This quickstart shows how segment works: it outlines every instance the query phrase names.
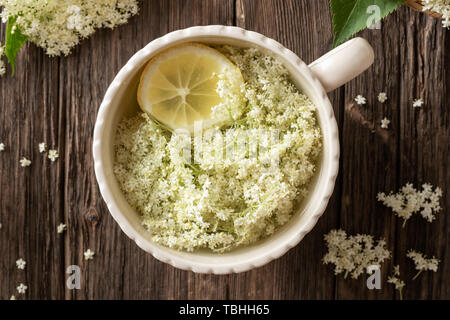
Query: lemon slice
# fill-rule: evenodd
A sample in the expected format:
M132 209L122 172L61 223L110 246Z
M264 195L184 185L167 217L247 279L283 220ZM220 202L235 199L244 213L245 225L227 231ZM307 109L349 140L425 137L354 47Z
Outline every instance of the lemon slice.
M195 121L203 121L203 127L226 121L224 114L221 118L212 118L212 108L224 102L217 89L220 79L227 81L234 81L233 86L240 86L243 80L240 70L226 57L218 51L207 46L195 43L187 43L170 48L153 58L147 65L142 73L138 93L138 102L142 110L149 113L159 121L173 129L185 129L192 133ZM234 75L228 78L219 75Z

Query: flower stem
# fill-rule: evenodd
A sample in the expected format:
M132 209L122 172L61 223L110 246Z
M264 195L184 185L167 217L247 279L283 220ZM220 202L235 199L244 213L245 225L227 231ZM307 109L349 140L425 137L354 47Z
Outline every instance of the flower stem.
M194 175L199 175L203 173L204 172L201 168L189 163L185 162L186 165L193 171Z
M399 296L400 300L403 300L402 291L402 289L400 289L399 292Z
M423 270L420 270L413 278L412 280L414 280L421 274Z
M155 118L151 116L150 115L150 119L158 126L162 129L170 133L171 134L173 134L173 129L172 129L161 122L159 121Z

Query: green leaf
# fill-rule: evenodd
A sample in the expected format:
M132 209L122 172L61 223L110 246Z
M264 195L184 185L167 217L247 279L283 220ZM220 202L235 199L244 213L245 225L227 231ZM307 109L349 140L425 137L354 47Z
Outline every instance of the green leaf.
M25 43L27 42L28 38L21 33L20 29L16 26L16 28L13 33L13 27L15 24L17 17L9 17L6 33L5 54L12 68L12 76L15 72L15 63L17 54Z
M334 43L335 47L342 43L361 30L368 27L368 23L372 24L377 22L387 16L405 2L405 0L331 0L331 10L333 14L334 36L335 34Z

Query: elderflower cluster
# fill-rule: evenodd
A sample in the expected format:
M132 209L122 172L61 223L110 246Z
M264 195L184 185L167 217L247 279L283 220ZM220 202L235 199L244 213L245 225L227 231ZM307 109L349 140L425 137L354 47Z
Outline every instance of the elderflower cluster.
M216 252L223 252L241 245L249 244L274 233L276 229L288 222L296 208L308 192L309 183L316 170L316 163L322 148L321 131L316 118L316 107L307 96L299 92L289 78L288 72L279 61L254 49L239 49L231 47L220 47L221 51L240 68L245 81L241 90L232 94L233 102L228 101L225 106L235 105L230 112L234 122L213 130L226 140L224 149L219 139L208 139L208 132L204 132L204 140L190 144L191 137L186 138L172 133L156 123L146 114L123 119L119 124L115 141L115 159L114 172L127 201L142 217L144 227L152 233L153 240L163 245L180 250L191 251L202 248L208 248ZM222 151L242 138L248 139L261 138L261 132L278 132L278 142L268 145L263 140L260 146L266 147L269 160L276 155L279 162L274 164L249 155L249 150L238 151L232 158L224 156ZM199 157L189 162L180 152L179 146L187 142L187 149L194 154L200 149ZM223 86L217 89L223 97L230 96ZM239 99L233 95L242 95Z
M37 45L45 49L47 54L51 56L68 55L73 47L79 43L80 39L86 38L95 32L95 29L104 27L113 28L118 25L126 23L129 18L138 12L138 5L137 0L92 0L88 1L80 0L0 0L0 7L4 8L0 15L1 19L5 23L11 18L17 18L16 22L14 27L18 28L31 41Z
M323 258L323 263L328 264L335 264L335 269L334 270L336 275L345 272L345 278L350 273L352 278L357 279L364 271L368 267L372 265L381 265L382 262L390 257L390 253L386 248L386 243L382 238L376 243L371 235L359 234L352 236L348 236L344 230L338 229L340 230L332 230L324 236L328 251Z
M395 195L392 191L388 196L384 193L378 193L377 198L378 201L382 201L384 205L391 208L397 216L404 220L404 225L409 218L415 213L418 213L429 222L432 222L435 218L435 213L440 211L441 209L439 201L442 195L442 190L437 186L433 192L433 187L429 184L422 184L422 191L417 190L413 185L408 183Z
M414 262L416 270L420 270L419 271L413 279L417 278L417 277L422 271L426 271L429 270L435 272L437 271L440 260L436 258L433 255L433 257L429 259L423 254L414 250L411 250L407 253L407 257L412 259Z
M437 13L442 15L442 21L443 27L449 28L450 26L450 0L422 0L423 10L424 11L433 11Z
M400 269L399 265L395 265L397 266L394 266L394 271L392 275L388 277L388 278L387 282L395 285L395 290L399 290L400 300L402 300L402 295L403 287L405 286L405 282L404 281L400 279Z

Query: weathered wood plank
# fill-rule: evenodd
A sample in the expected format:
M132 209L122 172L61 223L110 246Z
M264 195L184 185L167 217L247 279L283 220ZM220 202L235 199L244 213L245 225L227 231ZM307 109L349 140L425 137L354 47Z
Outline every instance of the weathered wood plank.
M422 183L428 180L445 188L448 176L446 163L448 159L448 112L444 108L443 70L437 66L444 65L445 36L439 21L411 11L407 8L402 8L383 22L381 30L367 30L361 34L373 44L376 54L375 64L364 76L346 85L346 103L343 133L344 140L342 149L344 181L342 197L341 226L352 233L366 233L385 238L393 257L382 266L382 290L367 291L364 276L356 281L338 279L337 298L371 299L376 298L390 299L398 296L391 285L385 282L392 271L393 265L400 264L402 275L407 284L406 290L408 298L431 298L433 292L440 292L439 280L447 279L444 266L433 280L414 285L411 279L411 265L406 257L407 246L417 242L441 254L448 248L448 238L444 230L448 230L448 223L442 218L430 228L422 221L410 226L405 230L401 228L401 221L394 217L391 210L376 202L377 192L396 190L409 181ZM411 103L414 98L424 95L428 98L428 107L421 110L414 110ZM368 103L364 106L357 106L352 99L358 94L366 95ZM381 91L386 91L390 99L383 105L377 101L377 94ZM392 121L388 130L380 129L380 121L385 116ZM430 241L431 231L424 233L427 228L442 231L433 233L434 241ZM434 153L419 151L423 147ZM427 234L428 238L420 236Z
M59 85L58 70L59 60L47 57L41 50L29 44L18 56L16 73L13 78L9 73L0 79L0 141L6 145L6 150L0 153L0 222L2 226L0 233L0 299L7 299L14 294L20 299L54 299L63 297L64 289L64 262L61 258L64 254L64 240L56 233L56 226L64 220L62 191L64 185L63 176L65 159L64 154L54 163L38 151L38 143L45 141L51 149L64 150L64 118L57 94ZM19 295L16 289L20 282L26 284L28 288L26 295ZM30 167L22 168L18 160L25 156L33 162ZM22 257L27 263L25 270L17 270L15 262ZM0 36L3 43L6 26L0 23Z
M406 280L405 299L450 299L450 237L450 220L448 214L450 203L450 170L449 166L450 154L450 112L449 108L450 80L450 70L448 66L450 55L450 33L441 27L439 20L426 17L405 8L399 14L399 24L404 21L411 21L398 28L401 46L400 54L402 76L399 86L401 90L399 105L400 120L399 131L398 181L400 186L410 182L419 187L426 182L443 189L443 197L441 201L442 210L434 222L429 223L418 215L411 218L403 229L401 225L401 220L397 220L397 245L396 257ZM422 252L429 256L437 256L441 261L437 272L424 272L415 281L411 280L417 272L411 259L406 258L406 252L411 249ZM412 99L422 97L425 103L422 108L412 108Z

